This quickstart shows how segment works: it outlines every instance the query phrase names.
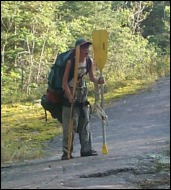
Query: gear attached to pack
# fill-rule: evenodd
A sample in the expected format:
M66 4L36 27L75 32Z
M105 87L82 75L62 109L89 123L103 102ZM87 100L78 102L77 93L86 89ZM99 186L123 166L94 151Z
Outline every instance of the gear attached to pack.
M98 83L94 83L94 87L95 97L95 102L93 106L93 112L96 113L99 118L102 119L102 120L105 124L108 123L108 117L104 110L101 108L98 102L99 100L99 90Z

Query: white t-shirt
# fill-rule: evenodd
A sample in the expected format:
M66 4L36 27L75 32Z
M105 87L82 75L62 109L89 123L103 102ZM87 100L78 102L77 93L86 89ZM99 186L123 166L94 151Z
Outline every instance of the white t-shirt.
M85 76L87 70L86 67L86 59L83 63L79 63L78 68L78 79ZM74 78L72 78L69 82L69 86L72 87L73 87L73 82ZM83 82L83 84L84 84L84 83ZM82 87L83 87L83 86L82 85Z

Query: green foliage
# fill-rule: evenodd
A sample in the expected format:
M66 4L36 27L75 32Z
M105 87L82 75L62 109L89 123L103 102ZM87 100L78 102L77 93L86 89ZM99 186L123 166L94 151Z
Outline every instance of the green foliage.
M22 92L26 96L30 96L35 90L31 84L37 84L37 89L45 87L47 82L47 76L50 66L53 62L58 52L62 52L74 46L75 39L79 37L84 37L91 40L91 34L94 29L106 28L109 34L109 40L108 63L104 70L107 81L112 75L114 80L124 79L130 77L144 77L149 74L155 74L156 68L156 53L162 55L158 50L165 51L168 55L168 42L170 39L168 19L170 14L169 6L165 2L165 7L160 3L148 1L146 2L114 2L110 1L80 2L76 1L42 2L35 1L27 2L26 1L20 2L4 1L2 4L1 32L2 62L3 67L6 68L3 72L3 78L2 87L4 91L2 100L4 100L8 93L15 88L15 94ZM133 28L140 20L135 20L136 10L139 15L139 19L141 19L141 26L145 25L144 32L151 28L150 20L154 22L156 29L154 32L148 32L148 36L147 40L143 39L140 33L133 34ZM163 9L165 12L165 18L163 21ZM163 66L166 70L168 67ZM158 34L161 30L162 34ZM36 96L40 96L39 92ZM93 52L90 53L93 57ZM160 28L160 31L156 28Z
M150 13L148 17L143 21L142 20L143 31L142 35L146 38L148 38L150 43L153 43L162 50L161 51L166 51L169 45L170 48L170 30L169 26L170 22L170 6L167 6L168 1L154 1L153 4L153 8Z
M25 102L25 103L16 104L16 103L7 104L2 106L2 114L1 127L2 131L1 136L1 162L15 162L38 158L45 156L47 156L47 153L44 149L44 142L49 140L61 132L61 128L60 124L54 121L48 113L48 122L46 126L44 126L44 112L41 107L40 104L34 103Z

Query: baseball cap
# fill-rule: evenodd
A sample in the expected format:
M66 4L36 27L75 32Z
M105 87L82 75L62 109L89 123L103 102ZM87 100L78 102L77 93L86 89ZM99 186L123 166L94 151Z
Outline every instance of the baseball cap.
M83 38L78 38L80 39L77 39L75 43L75 47L78 45L82 46L83 45L91 45L92 43L88 41Z

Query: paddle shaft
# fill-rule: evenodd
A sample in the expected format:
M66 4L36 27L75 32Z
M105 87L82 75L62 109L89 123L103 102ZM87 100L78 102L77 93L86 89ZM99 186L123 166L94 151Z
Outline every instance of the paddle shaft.
M102 123L103 137L103 144L106 144L106 134L105 125L105 121L102 117ZM101 108L104 109L104 84L101 84ZM102 70L100 72L100 77L103 77Z

